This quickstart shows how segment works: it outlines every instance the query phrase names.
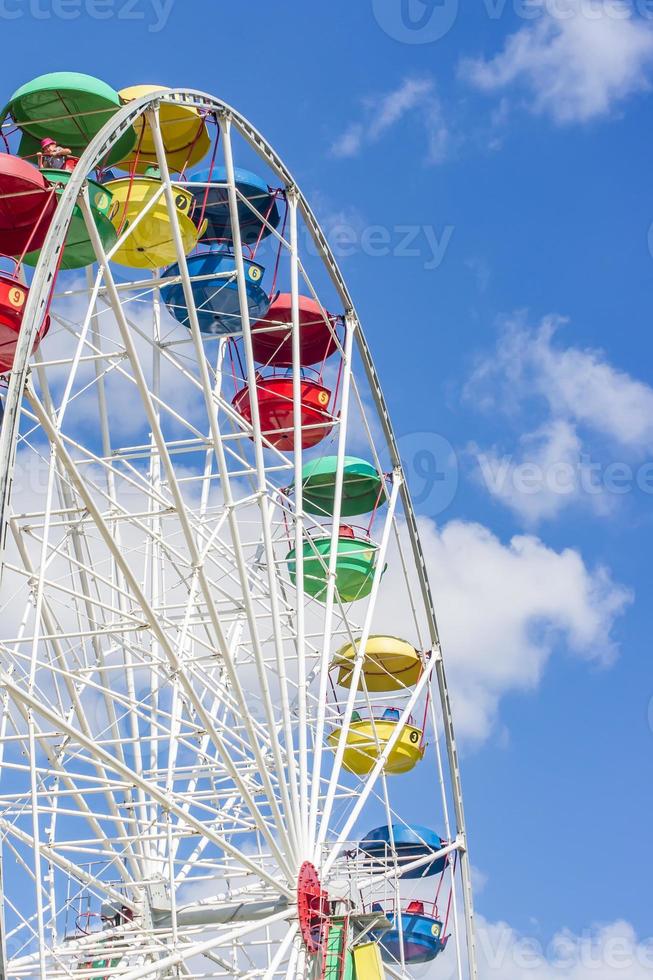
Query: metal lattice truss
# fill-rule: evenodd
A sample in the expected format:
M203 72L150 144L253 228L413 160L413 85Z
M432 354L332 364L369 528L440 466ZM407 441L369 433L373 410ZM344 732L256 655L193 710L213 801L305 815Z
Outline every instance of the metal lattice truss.
M301 862L314 861L327 890L343 896L362 923L373 902L399 901L402 894L395 860L371 869L354 844L368 827L414 817L443 831L450 856L453 942L441 976L475 977L472 907L461 790L442 658L416 523L382 394L353 304L323 234L289 172L257 132L227 105L198 93L174 91L139 100L120 111L89 147L63 194L32 282L20 342L6 397L0 448L0 494L4 532L0 627L0 712L1 972L6 978L301 977L313 969L297 934L296 881ZM334 515L323 521L304 512L301 492L302 449L289 454L270 446L262 435L255 396L251 426L236 413L226 392L228 340L201 335L158 120L160 102L177 102L211 114L221 133L241 304L244 385L256 386L239 229L233 145L249 146L279 180L288 198L288 232L272 231L295 304L300 293L317 296L323 275L344 311L341 398L330 450L338 459ZM161 276L130 281L104 250L91 216L84 176L134 121L145 113L152 127L191 327L173 324L160 300ZM302 543L317 530L331 535L335 557L341 508L343 461L352 444L388 473L388 501L373 527L379 553L370 599L346 606L338 601L332 557L325 600L319 603L305 594ZM368 775L356 778L342 764L353 713L385 698L401 704L401 724L424 713L426 755L411 782L384 774L392 738ZM365 642L388 607L404 609L405 628L427 654L421 680L403 693L380 696L366 692L362 667ZM56 284L51 335L31 360L33 339L46 309L72 209L81 205L98 262L85 281L67 277ZM336 648L357 640L360 651L349 690L331 688L328 671ZM298 327L295 315L293 376L296 420L300 386ZM297 549L296 584L289 576L286 554ZM387 967L391 977L412 976L409 964ZM343 734L334 751L327 738L339 727Z

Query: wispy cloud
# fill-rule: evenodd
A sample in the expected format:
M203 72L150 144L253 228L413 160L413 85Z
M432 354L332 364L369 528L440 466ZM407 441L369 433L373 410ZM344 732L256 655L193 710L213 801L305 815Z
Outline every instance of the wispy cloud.
M653 388L611 364L603 351L556 344L556 336L566 321L558 316L548 316L536 327L530 327L521 313L503 321L495 349L480 359L464 391L469 400L483 409L511 415L521 430L511 453L471 447L479 466L479 475L488 491L528 523L553 518L572 503L582 502L601 515L612 512L626 491L627 483L642 488L640 481L653 449ZM632 464L641 464L636 474ZM533 417L539 421L533 429Z
M547 114L561 125L606 116L628 96L649 88L653 56L653 23L635 14L630 3L602 0L589 4L584 0L574 0L553 4L540 0L535 0L531 6L536 18L507 38L503 50L492 58L463 59L460 66L460 75L476 88L486 92L502 92L512 89L524 93L531 110L539 114Z
M359 155L365 146L375 143L407 117L412 117L425 132L427 142L426 157L429 163L440 163L446 158L450 144L450 134L444 119L441 104L436 92L434 80L427 78L407 78L395 89L382 95L366 98L363 103L361 119L351 122L333 143L330 149L333 155L340 158L350 158Z
M465 391L489 407L511 408L534 396L547 402L552 416L584 425L622 447L641 453L653 451L653 388L611 364L602 350L556 344L557 335L568 322L565 318L555 315L546 316L535 328L529 326L525 314L519 313L502 320L496 349L479 360Z

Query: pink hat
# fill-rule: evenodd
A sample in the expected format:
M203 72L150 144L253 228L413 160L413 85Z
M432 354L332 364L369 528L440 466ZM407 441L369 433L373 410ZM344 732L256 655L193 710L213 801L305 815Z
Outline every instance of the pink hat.
M46 149L49 146L56 145L56 141L53 139L49 137L42 139L41 144L42 149Z

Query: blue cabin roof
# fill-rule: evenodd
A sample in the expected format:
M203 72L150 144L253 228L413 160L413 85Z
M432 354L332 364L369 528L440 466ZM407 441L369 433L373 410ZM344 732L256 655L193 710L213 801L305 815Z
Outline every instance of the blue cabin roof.
M194 196L197 208L203 208L208 227L203 236L203 240L230 242L233 237L232 233L227 188L210 188L200 187L193 188L193 184L214 182L219 183L227 183L226 171L223 166L197 171L189 178L188 189ZM235 173L236 184L239 191L268 222L275 229L280 221L280 214L274 194L263 179L253 172L237 167ZM251 210L243 201L239 200L238 209L241 237L244 244L253 245L260 237L265 238L272 232Z
M407 864L440 850L446 843L431 829L418 825L407 826L402 824L394 824L392 829L398 865ZM369 832L359 845L361 850L370 856L382 859L390 855L391 850L390 843L391 839L390 828L386 824ZM442 872L446 866L447 858L442 857L412 871L402 874L402 878L415 879L433 876Z
M190 277L216 276L191 283L201 332L208 335L226 335L240 332L242 328L234 256L223 249L214 248L189 256L187 261ZM260 284L264 275L263 267L252 261L244 260L249 313L252 324L265 315L270 305L269 297ZM190 322L182 282L165 286L161 290L162 298L173 317L185 326L190 327ZM179 267L176 263L165 271L164 276L175 277L179 275ZM228 273L235 273L230 278Z
M226 168L221 166L215 166L213 169L207 168L198 171L189 176L189 183L205 183L209 182L222 183L226 183L227 179L226 174ZM249 185L252 189L267 193L269 190L267 183L257 174L244 168L235 168L235 172L236 182Z

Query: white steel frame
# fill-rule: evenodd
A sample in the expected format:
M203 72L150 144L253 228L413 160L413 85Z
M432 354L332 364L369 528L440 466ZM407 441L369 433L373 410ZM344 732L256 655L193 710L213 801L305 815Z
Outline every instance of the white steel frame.
M381 386L350 294L319 224L288 169L252 125L222 101L196 91L172 90L145 97L121 109L89 146L63 193L32 281L8 389L0 438L0 554L4 576L0 610L11 586L25 605L11 636L0 629L0 859L0 974L9 978L193 976L306 977L312 968L298 936L295 898L298 868L307 859L315 863L326 885L343 880L343 856L369 802L374 800L391 824L401 818L383 768L415 706L427 703L447 854L458 856L451 870L457 977L477 978L471 881L458 759L436 616L415 516ZM240 419L222 393L224 341L206 345L200 330L159 120L161 103L179 104L212 114L219 123L232 228L252 426ZM245 140L280 180L288 201L288 237L269 229L286 251L292 301L295 454L271 450L261 432L240 229L232 134ZM84 177L143 114L151 125L189 319L190 362L161 342L160 275L120 283L96 230ZM326 596L318 617L305 596L304 542L319 522L303 509L299 297L303 286L316 296L300 253L298 221L306 226L344 309L343 374L336 452L338 463ZM368 776L354 786L342 771L345 743L360 696L365 644L373 631L388 548L398 549L416 622L423 616L428 653L422 678L403 700L400 723ZM364 410L360 381L365 381L386 442L392 470L387 506L380 514L377 565L362 625L337 597L335 571L350 413ZM59 323L72 334L70 356L49 360L45 343L30 368L32 345L48 304L72 212L80 204L97 258L97 275L88 274L87 312L80 324ZM149 440L116 445L106 382L113 374L136 392ZM62 909L103 903L127 909L118 925L63 939ZM12 490L19 452L42 453L48 486L27 515ZM358 642L350 689L337 704L328 698L329 668L336 642ZM166 398L161 377L171 368L194 395L203 422L186 419ZM80 439L66 417L93 387L100 425L96 439ZM382 875L362 866L353 886L358 900L372 882L399 898L397 864L392 861ZM290 586L280 550L283 524L292 526L285 543L296 550L296 583ZM143 296L151 306L152 335L131 314L130 298ZM31 882L35 899L18 908L9 866L23 887ZM334 756L326 750L326 736L337 718L343 732ZM203 453L202 473L187 474L178 460ZM106 312L118 327L110 349L101 327ZM278 488L283 473L295 486L293 506ZM171 438L170 423L186 428L187 439ZM389 975L411 977L403 958ZM69 372L60 391L51 382L63 368ZM62 904L62 881L77 891ZM183 895L189 881L197 891L191 901ZM357 357L364 371L358 381L353 366ZM411 573L419 584L419 597L411 591Z

